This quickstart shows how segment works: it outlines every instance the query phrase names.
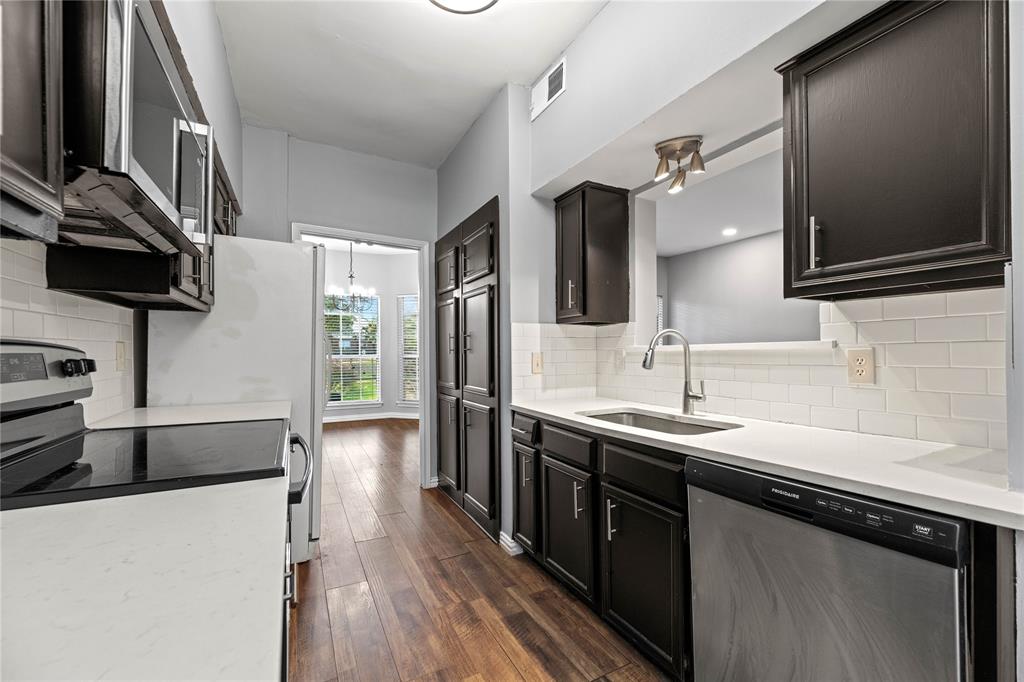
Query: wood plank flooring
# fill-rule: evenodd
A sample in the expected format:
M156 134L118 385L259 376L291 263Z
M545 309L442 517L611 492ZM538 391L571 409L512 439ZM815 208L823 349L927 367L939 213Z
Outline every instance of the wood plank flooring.
M410 420L379 420L325 425L322 528L318 557L298 567L299 606L292 612L290 658L291 679L305 682L356 680L661 680L665 676L528 558L508 556L438 490L420 490L417 422Z

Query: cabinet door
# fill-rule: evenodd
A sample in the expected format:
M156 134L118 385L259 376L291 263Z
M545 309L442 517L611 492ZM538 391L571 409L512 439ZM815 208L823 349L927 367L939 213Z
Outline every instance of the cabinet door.
M493 224L487 223L462 240L462 282L465 284L487 275L493 271Z
M513 499L514 503L514 527L513 532L514 538L523 548L527 553L534 554L536 550L536 502L535 487L536 483L537 453L533 448L517 443L513 445L515 456L515 490Z
M463 391L485 397L493 397L495 360L493 351L494 285L487 285L468 292L464 291L462 298L462 372Z
M26 223L32 211L41 211L51 219L22 227L13 222L11 213L5 216L4 223L25 234L56 241L56 219L63 214L63 147L61 123L62 30L61 23L61 3L56 0L26 0L21 2L4 2L2 22L2 111L3 133L0 137L0 186L4 192L24 205L11 209L20 218L27 208Z
M463 401L463 468L465 472L464 487L464 508L481 523L485 525L494 515L495 485L494 476L496 469L494 465L495 446L493 408Z
M683 670L683 649L685 616L683 587L684 535L683 515L608 485L602 488L602 614L621 629L649 654L660 660L663 665L679 673Z
M579 192L566 198L556 205L556 296L557 318L562 320L575 318L584 315L584 233L583 192Z
M441 294L453 290L458 286L457 261L458 250L456 246L437 256L435 270L436 293Z
M458 399L453 396L439 394L437 404L439 425L438 430L438 472L442 484L446 484L456 490L460 490L459 463L459 433L458 422L459 418Z
M1002 262L1009 258L1007 116L1006 109L1005 2L947 2L943 3L890 3L862 24L853 26L815 54L798 58L785 74L787 296L857 293L946 283L994 274L1001 278Z
M594 599L594 573L592 509L590 502L590 474L584 471L557 461L545 455L541 457L542 514L541 534L543 539L545 565L573 588L586 600L592 603Z
M437 378L438 387L454 390L458 388L458 332L456 298L450 298L437 304L436 317Z

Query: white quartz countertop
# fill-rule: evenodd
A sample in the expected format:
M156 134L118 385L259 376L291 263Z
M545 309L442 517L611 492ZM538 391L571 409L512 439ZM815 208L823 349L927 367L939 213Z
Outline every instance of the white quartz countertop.
M669 409L627 401L599 398L513 401L512 410L578 429L741 467L950 515L1024 531L1024 493L1008 490L1007 452L756 420L705 413L695 415L743 427L698 435L674 435L614 424L578 414L584 412L632 408L661 413L673 413Z
M267 680L279 678L282 649L284 575L288 476L3 511L0 515L0 570L3 576L0 598L0 679L228 679ZM292 406L284 402L133 409L92 425L98 429L289 418Z
M291 402L287 401L261 402L151 407L130 409L107 418L88 425L92 429L108 429L238 421L254 421L278 419L289 419L291 414Z

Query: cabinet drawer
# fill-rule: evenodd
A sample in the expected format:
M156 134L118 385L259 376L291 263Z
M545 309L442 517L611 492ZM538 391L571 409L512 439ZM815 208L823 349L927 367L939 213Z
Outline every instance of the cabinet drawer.
M645 496L653 497L681 507L685 503L684 461L681 455L678 463L663 460L615 445L604 444L601 470L603 474L618 480L644 492Z
M534 418L519 414L514 414L512 422L512 437L515 441L532 445L538 442L540 422Z
M545 424L543 428L542 441L544 452L592 471L595 467L596 439L571 432Z

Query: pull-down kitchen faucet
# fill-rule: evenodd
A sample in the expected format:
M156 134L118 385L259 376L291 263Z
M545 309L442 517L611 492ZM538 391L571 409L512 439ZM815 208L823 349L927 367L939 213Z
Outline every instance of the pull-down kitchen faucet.
M657 343L665 336L670 335L677 337L682 343L683 349L684 381L682 399L682 415L693 415L693 401L702 401L706 399L703 390L703 381L691 382L690 346L687 339L677 330L669 328L657 333L651 340L648 348L644 355L642 363L643 368L649 370L653 368ZM699 384L699 390L692 390L693 383Z

